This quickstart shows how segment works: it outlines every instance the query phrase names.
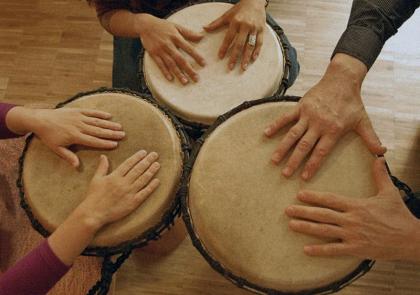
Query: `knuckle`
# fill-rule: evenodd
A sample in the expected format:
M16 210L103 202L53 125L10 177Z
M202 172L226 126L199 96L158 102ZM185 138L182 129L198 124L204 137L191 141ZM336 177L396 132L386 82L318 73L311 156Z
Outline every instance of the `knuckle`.
M322 158L326 156L328 154L328 150L324 147L320 147L318 148L317 148L315 153L318 157Z
M332 134L333 135L337 135L341 133L344 129L344 125L338 122L330 122L328 128L328 133Z
M290 129L288 134L291 139L298 139L300 137L300 133L298 129L295 127L294 127Z
M309 141L305 140L302 139L299 143L298 146L297 146L300 151L305 152L309 151L311 147L311 145Z

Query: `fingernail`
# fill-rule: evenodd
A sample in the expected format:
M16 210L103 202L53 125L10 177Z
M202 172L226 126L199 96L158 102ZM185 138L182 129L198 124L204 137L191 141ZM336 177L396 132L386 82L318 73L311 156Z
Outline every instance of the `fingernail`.
M259 54L254 54L253 57L254 62L257 58L259 56L257 55Z
M304 251L306 252L310 252L311 251L311 247L309 246L304 246Z
M118 145L118 142L113 142L112 146L113 145L115 147L119 146Z
M287 207L285 211L287 213L285 214L291 215L293 213L294 209L294 208L290 206L288 207Z
M303 192L298 192L297 197L299 200L303 198L304 194Z
M152 152L151 155L153 159L157 159L158 158L158 154L156 152Z
M188 82L188 78L187 80L184 76L182 79L181 77L181 80L183 84L187 84Z
M291 168L287 167L282 170L283 175L287 177L290 176L291 176L292 172Z
M248 66L248 64L246 62L243 67L244 70L246 70Z
M309 173L306 171L305 170L302 174L302 178L305 180L307 180L309 177Z
M166 78L171 81L173 80L173 77L170 75L166 75Z
M278 163L280 160L280 155L277 153L276 153L271 157L273 158L271 158L273 162Z
M201 64L203 67L206 66L206 61L204 60L199 61L201 62Z
M139 153L141 156L146 156L147 155L147 151L145 150L140 150Z
M155 167L152 167L156 169L156 170L160 169L160 164L158 162L154 162L153 165Z
M230 63L229 65L229 69L232 70L233 69L235 64L234 63Z
M269 127L265 129L264 132L266 135L269 135L271 130L271 128Z
M195 82L198 82L199 80L199 75L194 75L193 78Z

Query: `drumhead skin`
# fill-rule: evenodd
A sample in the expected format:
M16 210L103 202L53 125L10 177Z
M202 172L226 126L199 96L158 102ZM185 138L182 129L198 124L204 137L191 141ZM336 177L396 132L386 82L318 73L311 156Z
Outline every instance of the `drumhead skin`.
M284 212L285 208L291 204L297 204L296 193L302 189L332 192L355 198L373 196L376 191L371 173L371 169L375 156L370 153L358 135L351 133L347 135L340 141L312 180L307 182L300 179L301 169L290 180L282 176L281 171L285 164L276 167L270 161L271 155L286 132L286 128L272 139L267 139L262 132L268 124L294 107L294 102L270 102L257 105L244 110L229 118L210 133L199 150L190 176L189 187L189 194L186 201L190 224L194 236L200 241L200 245L209 256L235 277L243 279L263 290L275 290L279 292L298 292L325 287L341 280L356 270L363 261L352 257L324 258L306 256L303 251L304 245L323 242L323 240L294 232L287 227L289 219Z
M146 231L160 222L164 213L169 209L175 198L182 172L183 157L180 138L170 119L159 109L146 100L124 93L103 92L83 96L65 105L64 107L89 108L108 112L113 115L112 120L121 123L127 136L120 142L117 149L109 151L78 147L77 153L81 163L81 168L77 170L48 149L40 140L34 137L29 144L24 160L23 169L23 179L25 194L25 198L31 209L35 219L49 232L54 231L81 202L86 196L88 186L96 170L100 154L104 154L108 156L111 166L111 171L117 167L125 160L140 149L144 149L149 152L154 151L159 154L159 162L162 168L155 177L160 178L161 184L155 192L136 210L122 220L106 226L99 232L91 244L90 247L104 247L115 246L139 237Z
M263 47L257 60L249 65L247 71L243 71L238 63L234 70L229 72L227 67L228 57L220 61L218 53L228 27L213 33L206 33L203 39L197 44L191 43L201 55L206 59L207 65L203 68L185 54L184 55L201 77L198 83L191 82L184 86L177 80L169 81L163 76L158 67L146 51L144 58L143 69L146 82L150 91L157 100L168 107L179 117L189 122L210 125L220 115L248 100L260 99L272 95L278 90L284 71L284 58L281 46L277 36L270 26L266 25ZM225 13L233 5L228 3L212 2L193 5L179 11L170 16L168 20L198 32L203 31L203 26L209 23Z

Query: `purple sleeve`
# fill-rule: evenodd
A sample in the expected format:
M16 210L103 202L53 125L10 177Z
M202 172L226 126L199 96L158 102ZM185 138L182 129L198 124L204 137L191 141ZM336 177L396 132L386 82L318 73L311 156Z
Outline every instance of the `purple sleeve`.
M46 239L44 242L19 261L12 267L5 272L0 278L0 294L5 295L37 295L46 294L66 273L70 267L65 265L54 253L50 247Z
M0 103L0 139L10 138L17 137L21 136L14 133L7 128L6 121L6 116L7 114L15 105L3 103Z

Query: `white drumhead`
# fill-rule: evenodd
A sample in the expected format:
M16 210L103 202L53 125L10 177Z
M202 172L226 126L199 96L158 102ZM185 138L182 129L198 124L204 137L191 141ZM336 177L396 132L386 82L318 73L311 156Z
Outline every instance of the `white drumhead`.
M272 95L277 91L283 76L284 61L282 49L277 36L270 26L266 25L264 36L264 43L258 59L250 65L244 73L238 64L232 72L227 71L228 57L222 60L218 59L218 51L221 45L227 29L226 27L214 33L205 33L205 37L198 43L193 45L196 49L206 60L207 65L202 68L188 56L188 59L200 76L200 81L196 83L192 82L185 86L178 81L168 81L160 71L158 67L146 51L144 59L144 73L147 85L155 98L160 102L170 108L176 115L190 122L209 124L213 123L217 117L235 107L248 100L258 99ZM208 24L220 16L233 6L232 4L216 2L193 5L181 10L170 16L167 20L196 31L203 31L203 26Z

